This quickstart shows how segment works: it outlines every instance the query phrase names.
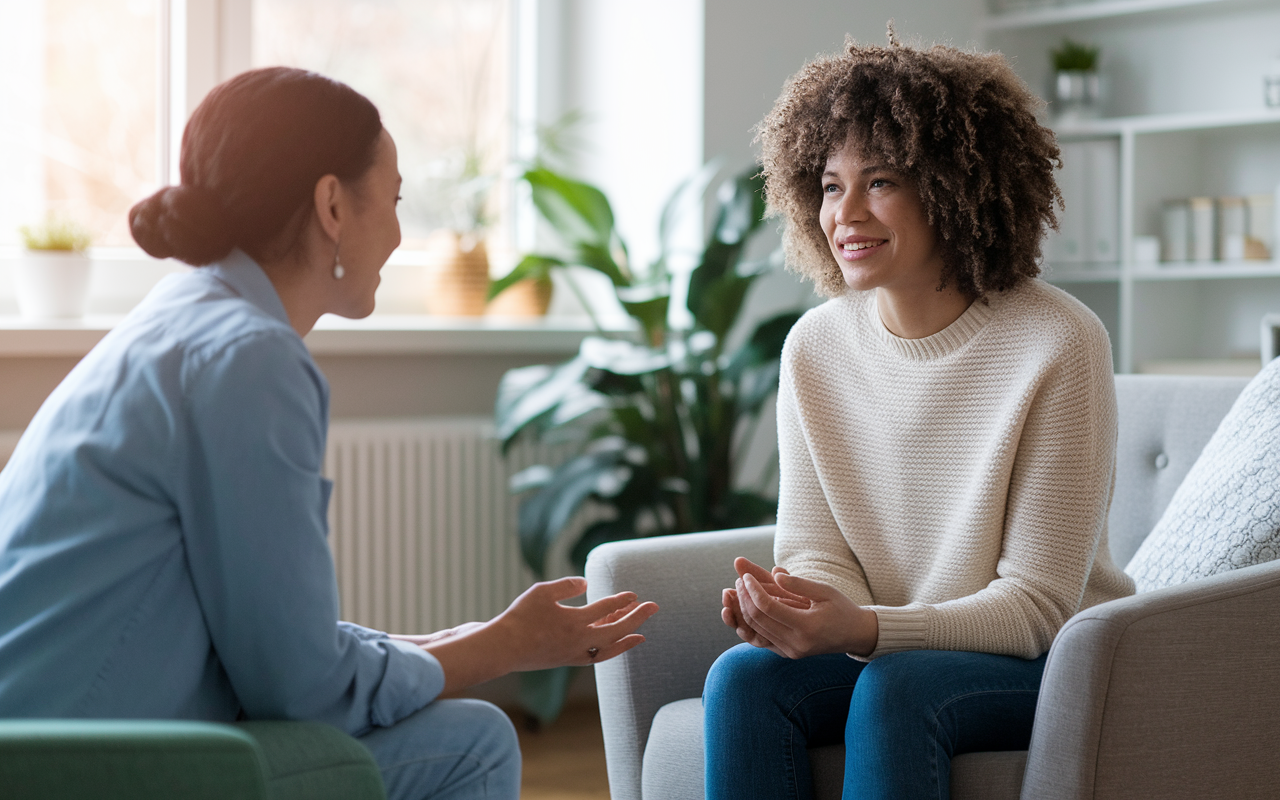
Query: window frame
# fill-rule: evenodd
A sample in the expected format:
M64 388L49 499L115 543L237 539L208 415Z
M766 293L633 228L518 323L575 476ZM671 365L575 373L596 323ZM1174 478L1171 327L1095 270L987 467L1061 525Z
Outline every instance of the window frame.
M214 86L252 67L253 37L253 0L157 0L156 160L156 186L178 184L180 146L185 125L193 111ZM546 36L553 35L560 22L561 0L508 0L510 25L510 138L513 158L528 159L534 154L536 123L555 118L556 80ZM98 274L91 289L90 305L112 317L127 313L166 275L188 269L176 261L153 259L136 246L91 246L89 253ZM537 216L526 188L517 184L516 191L504 193L510 205L502 211L508 222L499 234L521 251L533 250ZM390 258L387 266L405 268L423 263L423 253L399 248ZM21 247L0 247L0 264L20 258ZM0 293L7 294L13 290L4 284Z

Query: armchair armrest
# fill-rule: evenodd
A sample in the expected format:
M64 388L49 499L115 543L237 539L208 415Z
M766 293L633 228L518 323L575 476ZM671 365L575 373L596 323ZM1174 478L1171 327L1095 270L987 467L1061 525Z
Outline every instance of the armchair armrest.
M0 719L0 795L7 800L53 800L91 798L98 800L223 800L230 797L245 800L381 800L385 797L381 775L372 755L360 742L331 726L316 722L288 721L256 721L233 725L190 721L144 720Z
M1021 797L1041 800L1149 797L1180 798L1265 796L1280 786L1280 761L1274 758L1280 739L1280 560L1102 604L1074 616L1056 637L1046 665Z
M642 600L656 601L661 610L644 625L645 643L623 655L594 666L607 756L611 795L614 800L640 800L642 758L653 717L660 707L676 700L700 696L707 671L721 653L740 641L720 619L721 591L736 579L731 561L741 555L768 567L772 566L773 525L728 531L660 537L604 544L591 552L585 570L589 583L588 601L620 591L635 591Z
M0 722L0 786L4 786L3 795L12 800L54 800L91 797L106 800L145 800L149 798L187 798L201 800L234 797L249 800L267 800L266 764L253 737L233 726L200 722L72 720L4 720Z

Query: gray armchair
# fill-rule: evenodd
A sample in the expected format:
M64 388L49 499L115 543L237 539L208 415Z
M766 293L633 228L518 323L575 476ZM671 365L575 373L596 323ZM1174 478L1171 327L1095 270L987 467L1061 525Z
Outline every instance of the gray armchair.
M1029 751L964 754L953 761L952 794L957 799L1260 797L1280 793L1280 631L1280 561L1099 605L1071 618L1050 650ZM595 668L612 796L616 800L691 800L703 798L701 693L706 672L719 654L739 641L719 620L720 590L733 580L732 558L741 555L771 566L773 527L766 527L613 543L594 550L587 565L591 599L625 589L660 604L662 611L645 625L646 644ZM1244 385L1243 379L1117 376L1120 427L1115 496L1110 513L1110 546L1117 563L1127 564ZM839 798L843 768L842 746L811 749L817 798Z

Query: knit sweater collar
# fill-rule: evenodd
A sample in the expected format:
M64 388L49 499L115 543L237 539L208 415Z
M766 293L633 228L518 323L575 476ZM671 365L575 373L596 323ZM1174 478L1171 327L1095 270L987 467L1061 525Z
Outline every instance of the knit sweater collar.
M899 337L888 330L878 312L875 291L870 291L866 298L868 318L879 337L891 350L904 358L915 360L930 360L943 357L957 350L975 336L994 315L1003 297L997 294L975 300L959 318L942 330L928 337L913 339Z

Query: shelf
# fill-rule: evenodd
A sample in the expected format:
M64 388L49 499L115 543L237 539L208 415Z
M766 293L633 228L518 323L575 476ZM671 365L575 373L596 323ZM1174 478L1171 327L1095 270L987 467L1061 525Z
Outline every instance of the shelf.
M1236 0L1097 0L1093 2L1077 2L1073 4L1013 11L989 15L978 24L985 31L1014 30L1090 21L1122 16L1151 13L1200 6L1216 5Z
M1042 278L1051 283L1117 282L1121 276L1121 269L1117 266L1084 267L1066 266L1058 266L1056 267L1047 267L1042 274Z
M1203 130L1270 124L1280 124L1280 109L1259 108L1238 110L1172 114L1143 115L1070 122L1054 128L1059 138L1080 138L1106 136L1119 136L1126 132L1137 134Z
M1269 261L1257 261L1253 262L1216 262L1164 263L1155 266L1147 265L1132 268L1133 279L1141 281L1237 279L1242 278L1269 278L1280 277L1280 264Z

